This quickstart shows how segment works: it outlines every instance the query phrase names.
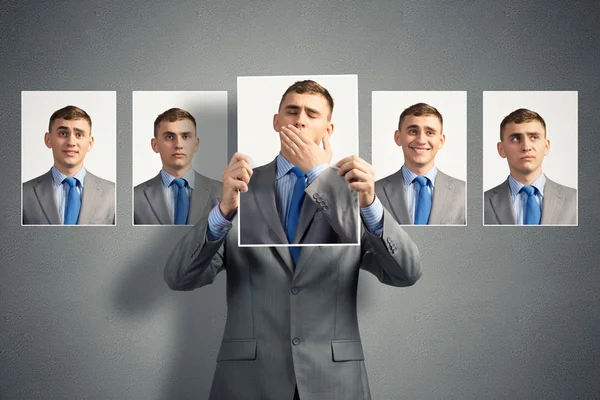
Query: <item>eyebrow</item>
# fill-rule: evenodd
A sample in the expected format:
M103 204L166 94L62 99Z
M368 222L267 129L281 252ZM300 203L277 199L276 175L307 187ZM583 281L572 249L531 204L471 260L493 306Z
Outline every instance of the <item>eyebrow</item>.
M307 112L308 113L319 115L321 114L319 110L312 108L308 107L304 107L304 108ZM288 110L300 110L301 108L300 106L291 104L292 105L288 105L283 109Z
M541 132L537 132L533 131L535 132L524 132L526 133L518 132L514 132L509 134L509 137L520 136L525 135L529 136L538 135L542 135L542 133Z
M69 127L67 126L61 126L57 127L57 130L69 130ZM86 131L82 129L75 127L72 129L77 132L87 133L86 132Z
M434 128L427 126L422 127L426 130L432 131L437 133L438 131ZM404 129L408 129L406 130L413 128L419 128L419 125L413 124L408 126Z
M179 135L177 133L170 131L166 131L162 133L163 137L165 135ZM179 133L180 136L181 135L188 134L192 134L192 132L190 131L187 131Z

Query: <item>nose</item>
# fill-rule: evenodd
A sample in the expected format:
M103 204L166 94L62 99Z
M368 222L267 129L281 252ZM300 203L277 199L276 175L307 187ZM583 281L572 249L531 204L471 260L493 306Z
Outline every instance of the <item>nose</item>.
M183 148L183 140L180 135L176 135L175 140L175 144L176 148L180 149Z
M300 129L306 127L307 116L305 112L303 111L302 111L298 113L297 116L296 120L294 124L295 127Z
M424 130L420 130L417 136L418 143L422 144L426 143L426 133Z
M530 138L526 136L523 140L522 143L522 150L525 152L532 150L532 142Z
M70 132L67 137L67 145L70 146L75 146L76 144L76 138L74 133L72 132Z

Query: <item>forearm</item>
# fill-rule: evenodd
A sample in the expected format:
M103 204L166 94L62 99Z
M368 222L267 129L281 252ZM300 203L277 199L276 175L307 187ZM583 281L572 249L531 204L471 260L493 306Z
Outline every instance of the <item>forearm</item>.
M376 236L367 231L363 233L362 243L363 249L363 257L360 267L372 273L383 283L394 286L411 286L421 277L421 262L419 252L416 245L389 213L388 211L384 209L383 224L383 229L381 237Z
M223 268L224 246L224 237L218 240L213 241L207 240L208 219L202 219L195 225L191 229L179 242L168 257L164 271L164 280L171 289L176 290L191 290L212 283L216 275Z

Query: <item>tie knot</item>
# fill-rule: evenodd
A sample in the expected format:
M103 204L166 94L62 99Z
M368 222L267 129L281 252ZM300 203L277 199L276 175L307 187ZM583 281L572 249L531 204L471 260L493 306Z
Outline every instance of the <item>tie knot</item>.
M421 187L426 187L429 181L430 180L426 177L422 176L416 176L413 181L417 182Z
M72 177L67 177L62 181L65 182L71 187L71 188L76 187L77 183L78 182L76 178Z
M172 183L176 184L180 189L185 187L187 182L184 179L180 178L175 178Z
M532 186L523 186L521 189L522 192L524 192L530 197L534 195L536 191L536 188Z
M300 167L294 166L290 171L294 173L298 178L302 178L306 177L306 174L299 168Z

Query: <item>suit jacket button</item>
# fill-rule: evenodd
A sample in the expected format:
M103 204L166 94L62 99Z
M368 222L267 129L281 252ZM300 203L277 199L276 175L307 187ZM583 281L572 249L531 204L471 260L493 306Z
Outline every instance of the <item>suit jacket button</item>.
M297 287L292 287L291 292L293 295L297 295L300 291L301 290Z
M301 341L300 340L300 339L296 337L292 339L292 344L295 346L299 345Z
M313 194L313 198L316 199L320 199L320 195L318 193L314 193L316 194Z

